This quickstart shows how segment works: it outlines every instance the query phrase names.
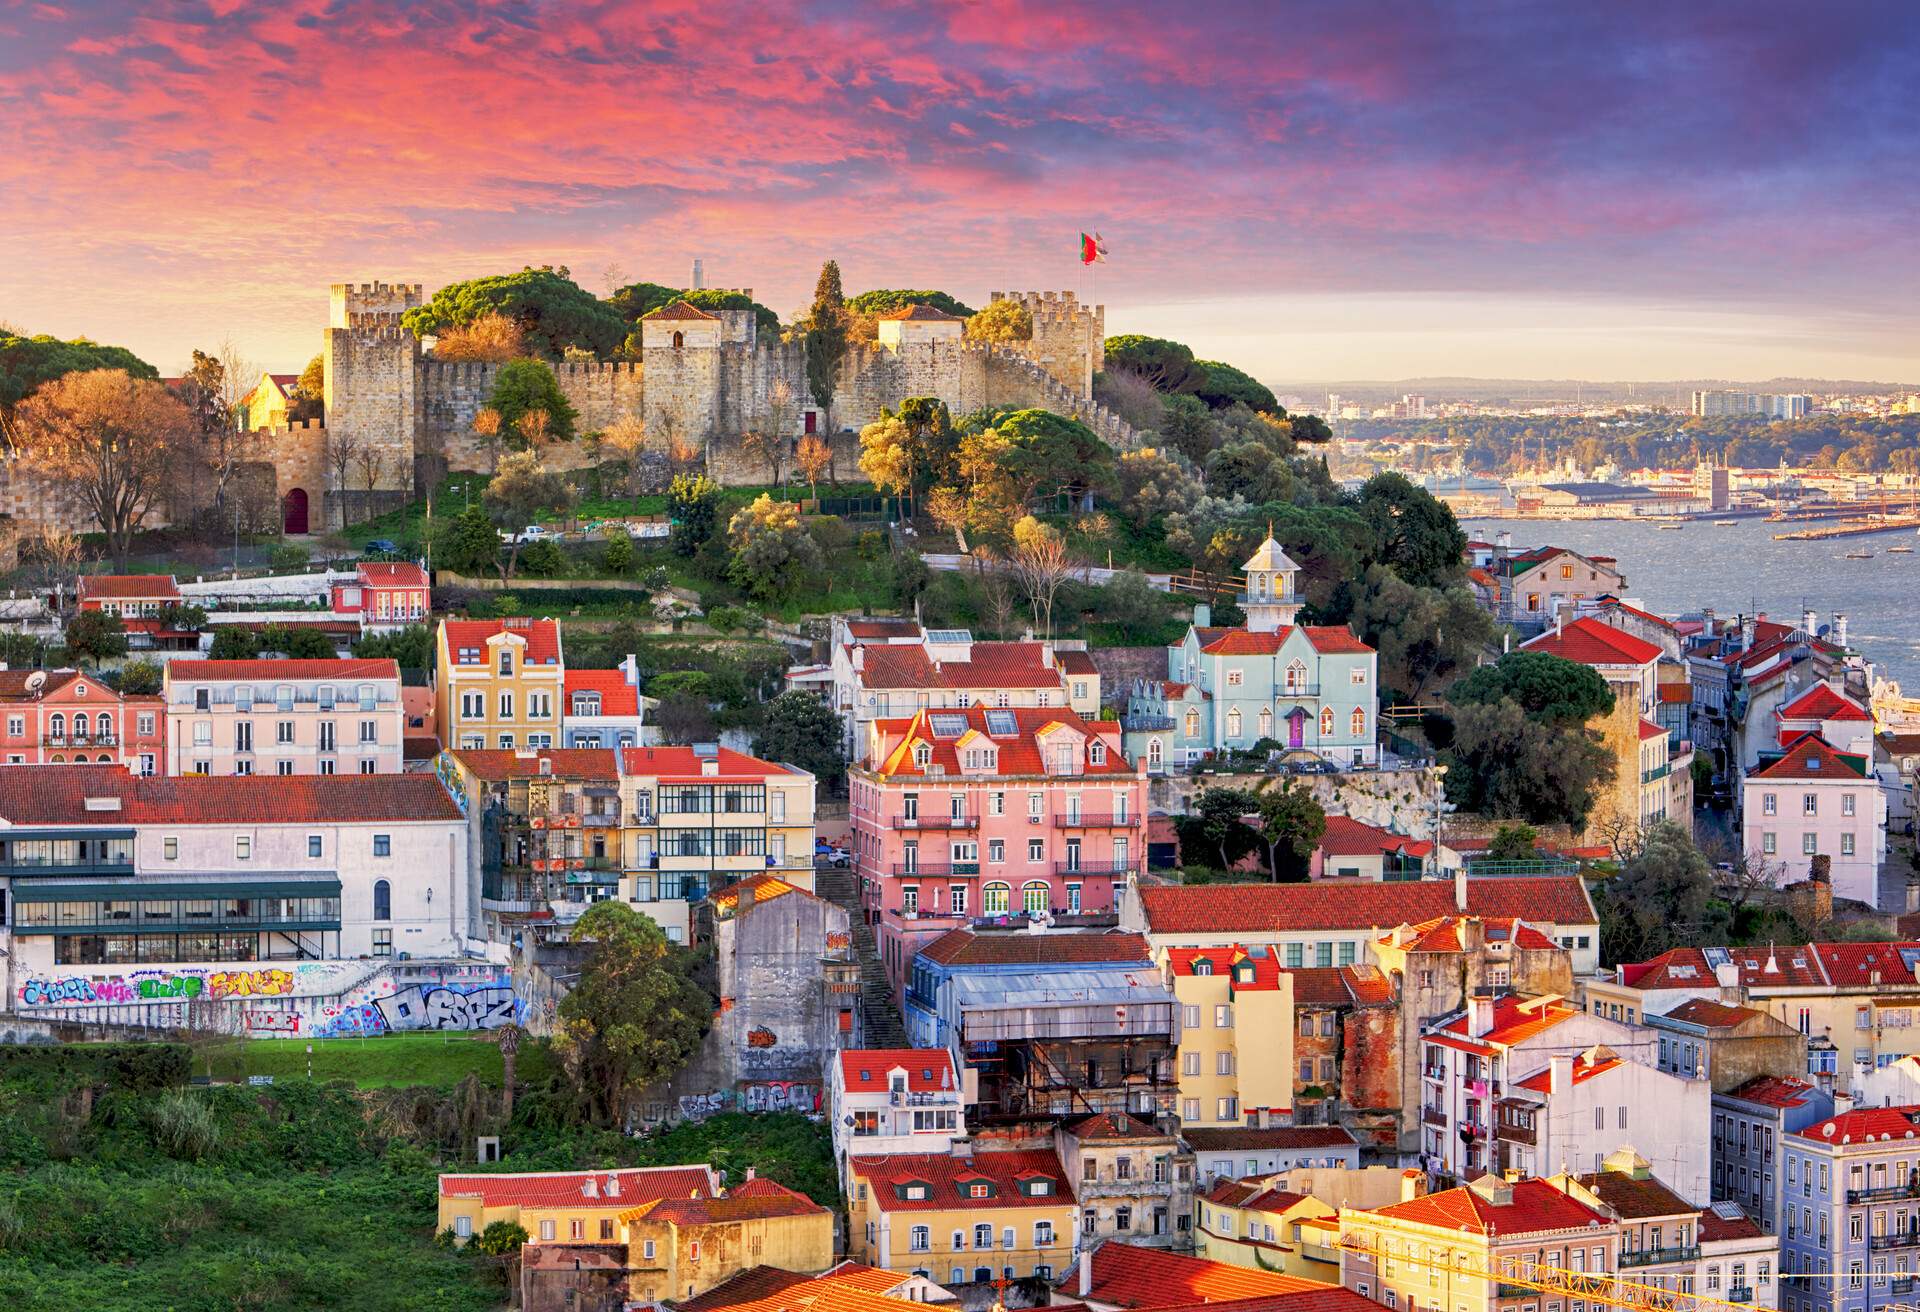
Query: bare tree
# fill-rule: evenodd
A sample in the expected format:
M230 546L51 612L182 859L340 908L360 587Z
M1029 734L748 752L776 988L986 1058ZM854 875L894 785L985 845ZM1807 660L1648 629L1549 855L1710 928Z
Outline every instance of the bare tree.
M53 526L44 529L29 548L42 591L55 596L56 614L65 614L67 587L76 575L78 566L86 556L80 536L63 526Z
M779 485L784 441L776 432L755 428L741 433L740 446L744 456L766 466L769 474L769 486Z
M531 409L524 413L516 423L515 427L529 449L538 450L545 446L550 432L552 420L549 412L543 409Z
M958 488L943 486L932 489L926 497L925 509L936 524L952 533L961 552L966 553L969 549L965 533L970 511L966 496Z
M360 450L359 440L329 430L325 455L333 477L332 485L337 498L340 512L340 527L345 528L349 522L347 499L349 473Z
M627 493L631 496L639 496L642 470L645 464L647 425L638 415L621 415L601 433L601 445L611 452L624 471Z
M491 407L484 407L477 411L471 423L472 430L487 451L489 460L489 476L497 472L502 428L502 417L499 411Z
M1737 842L1717 834L1701 844L1702 853L1713 866L1713 879L1719 896L1726 901L1736 916L1756 897L1763 897L1777 890L1785 870L1784 863L1766 861L1760 853L1743 851Z
M185 406L159 382L132 379L121 370L94 370L69 374L45 385L19 404L16 414L17 440L36 468L86 507L108 537L115 563L124 565L133 538L164 491L171 463L192 440L195 425Z
M623 287L629 285L630 280L626 270L617 262L609 262L601 269L601 278L605 289L604 296L610 298Z
M769 387L767 403L767 423L771 439L771 481L777 484L781 481L781 463L792 436L791 432L795 410L793 390L785 378L776 378Z
M815 434L807 434L800 439L795 456L797 467L809 485L811 497L817 501L817 485L820 478L828 469L832 461L832 454L828 444Z
M380 476L385 472L386 462L384 454L370 443L362 445L356 456L356 463L362 476L366 494L366 514L369 519L375 516L375 489Z
M1017 601L1015 579L1005 562L992 558L983 550L972 554L981 596L983 612L993 625L995 636L1004 638L1009 630Z
M1016 525L1012 563L1015 575L1029 601L1036 627L1044 637L1050 639L1054 604L1060 589L1072 575L1075 568L1062 535L1029 515Z

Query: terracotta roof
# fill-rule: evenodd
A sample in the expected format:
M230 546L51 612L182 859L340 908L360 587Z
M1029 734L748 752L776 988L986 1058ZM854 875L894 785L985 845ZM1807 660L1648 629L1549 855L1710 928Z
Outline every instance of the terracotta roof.
M1534 998L1508 993L1495 998L1491 1027L1485 1034L1471 1034L1471 1008L1437 1028L1438 1032L1453 1035L1480 1044L1492 1046L1511 1046L1543 1032L1580 1014L1577 1009L1559 1000Z
M1730 1092L1727 1096L1758 1104L1781 1107L1801 1107L1815 1091L1812 1084L1798 1077L1757 1076Z
M0 701L19 701L40 699L68 685L80 677L78 670L57 670L41 671L23 669L19 670L0 670ZM45 675L35 695L29 693L26 682L36 674ZM102 684L101 691L111 694Z
M434 690L428 687L402 686L401 691L401 701L405 720L404 731L407 736L432 736L435 732L435 710ZM417 727L414 723L415 719L421 721Z
M1395 1000L1393 984L1376 965L1359 965L1339 968L1356 1003L1363 1005L1391 1003Z
M1851 699L1843 696L1826 683L1816 683L1789 703L1778 710L1776 714L1781 720L1812 720L1867 721L1872 719L1871 714Z
M862 618L847 620L846 629L849 636L858 639L881 639L894 637L917 636L923 631L917 621L903 618Z
M966 966L1034 964L1147 963L1152 956L1145 937L1135 933L1027 932L978 932L955 928L921 946L918 955L936 964Z
M978 707L920 710L911 718L874 720L874 731L895 744L884 759L869 768L883 778L923 775L936 767L950 777L1037 776L1047 774L1041 740L1048 728L1057 725L1085 737L1088 751L1079 761L1080 777L1133 778L1138 770L1123 756L1121 727L1117 721L1085 719L1071 709L1046 707L994 708ZM984 746L989 741L996 750L995 769L987 774L964 767L962 741L969 731L980 736L966 743L968 747ZM991 734L989 716L1011 716L1016 732L1011 736ZM936 716L943 722L950 716L965 726L959 734L936 732ZM1096 765L1090 758L1093 743L1105 744L1104 760ZM923 766L914 757L919 744L929 748L928 762Z
M529 621L447 619L442 623L447 649L454 664L461 664L460 651L479 650L483 664L488 656L487 644L489 639L501 633L508 633L524 638L526 642L526 657L529 663L540 665L554 665L560 661L560 638L558 622L552 619L536 619Z
M1702 1243L1752 1239L1760 1238L1764 1233L1756 1222L1741 1213L1737 1215L1723 1215L1712 1206L1699 1212L1698 1235Z
M1714 1000L1695 998L1685 1002L1665 1013L1665 1019L1712 1029L1731 1028L1747 1022L1756 1017L1765 1017L1767 1013L1744 1007L1728 1005Z
M1139 889L1150 932L1159 935L1307 931L1327 929L1364 930L1455 914L1454 885L1450 879L1399 883L1233 884L1145 887ZM1466 881L1468 914L1516 917L1537 924L1568 925L1597 923L1582 882L1576 877L1543 876L1514 878L1470 878Z
M1328 815L1319 846L1322 853L1332 856L1368 856L1389 853L1401 853L1422 858L1432 852L1432 844L1365 823L1344 815Z
M1196 963L1203 961L1210 963L1210 974L1232 980L1236 968L1248 963L1254 968L1252 982L1233 981L1233 992L1275 990L1280 986L1280 970L1277 956L1272 949L1263 947L1245 948L1236 945L1231 947L1195 948L1174 948L1167 953L1167 965L1175 976L1194 976Z
M1358 1143L1343 1126L1317 1126L1281 1126L1266 1128L1251 1127L1183 1128L1180 1136L1195 1151L1282 1151L1315 1148L1347 1148Z
M1879 737L1891 756L1902 756L1920 754L1920 732L1908 732L1906 733L1884 733Z
M1085 1297L1090 1302L1128 1308L1161 1308L1180 1303L1206 1303L1212 1305L1225 1301L1325 1290L1327 1285L1294 1277L1111 1240L1078 1260L1092 1262L1092 1280Z
M1622 1059L1613 1055L1587 1060L1595 1051L1590 1049L1588 1053L1577 1056L1572 1064L1571 1077L1573 1085L1579 1085L1622 1065ZM1523 1088L1536 1093L1549 1094L1551 1090L1551 1066L1516 1082L1514 1087Z
M1914 984L1916 976L1913 962L1920 959L1920 941L1883 943L1818 943L1807 945L1828 980L1837 987L1871 987L1883 984Z
M1339 626L1302 626L1304 631L1315 650L1323 654L1371 654L1374 650L1351 633L1347 628Z
M1640 719L1638 726L1638 736L1640 741L1646 741L1657 738L1667 736L1669 731L1664 727L1651 721Z
M1097 675L1098 671L1089 653L1083 650L1071 649L1056 652L1055 660L1057 667L1069 675Z
M1454 1188L1372 1210L1375 1215L1485 1235L1492 1230L1505 1238L1547 1230L1583 1229L1595 1221L1605 1226L1613 1219L1538 1179L1528 1178L1511 1183L1511 1202L1494 1203L1471 1187Z
M1651 1175L1640 1177L1621 1171L1608 1170L1577 1177L1580 1183L1597 1193L1623 1219L1636 1220L1689 1214L1699 1210Z
M760 873L747 876L710 894L707 901L716 908L724 910L736 907L744 894L751 894L751 907L792 893L811 898L816 895L775 875Z
M826 1216L830 1210L806 1196L764 1177L757 1177L729 1190L724 1197L666 1197L640 1204L621 1214L619 1219L624 1222L639 1220L660 1221L682 1226L719 1224L816 1214Z
M1670 683L1661 683L1657 687L1658 699L1662 704L1689 704L1692 699L1692 690L1690 684Z
M1671 631L1675 629L1673 622L1657 615L1626 603L1618 599L1610 597L1604 600L1602 608L1608 611L1619 611Z
M504 782L511 779L550 777L563 780L584 779L617 783L620 777L614 750L610 748L543 748L518 750L498 749L455 749L451 755L479 779L489 782ZM543 762L548 763L548 770L540 769Z
M965 322L961 317L945 312L933 306L915 303L874 317L879 321Z
M1159 1139L1167 1137L1154 1126L1129 1113L1121 1112L1102 1112L1086 1116L1065 1126L1065 1131L1081 1141L1129 1141L1141 1139Z
M426 571L420 566L411 562L361 562L356 567L356 574L365 585L381 588L409 587L416 588L428 588L430 582Z
M1556 629L1551 629L1522 645L1521 649L1555 655L1584 664L1598 666L1643 665L1657 660L1661 653L1657 646L1591 617L1583 617Z
M1273 632L1254 632L1237 628L1218 631L1218 636L1203 640L1202 651L1208 654L1223 655L1269 655L1277 653L1296 627L1314 649L1323 654L1371 654L1373 650L1343 626L1289 626ZM1199 633L1215 632L1210 630L1195 630Z
M888 1073L897 1067L905 1072L909 1092L947 1091L956 1093L958 1088L951 1054L945 1049L863 1049L841 1051L839 1061L845 1085L849 1092L881 1092L887 1089Z
M174 660L167 663L165 672L168 682L211 681L335 680L399 679L397 662L390 658L338 658L319 659Z
M1338 1007L1392 1001L1392 986L1376 965L1365 966L1283 968L1293 981L1295 1007Z
M1405 951L1458 953L1464 950L1461 931L1464 918L1456 915L1439 918L1409 927L1414 937L1400 945ZM1507 942L1527 950L1553 949L1558 945L1548 936L1524 921L1506 917L1482 918L1482 931L1485 942ZM1392 941L1390 933L1379 940L1383 944Z
M1920 1107L1906 1106L1851 1110L1790 1132L1799 1138L1836 1145L1856 1144L1870 1140L1911 1140L1920 1135Z
M1344 1287L1310 1282L1310 1287L1285 1293L1244 1299L1210 1300L1197 1303L1177 1304L1154 1308L1152 1312L1379 1312L1380 1304ZM1054 1305L1047 1312L1064 1312L1058 1305Z
M642 316L642 320L664 320L717 321L719 316L705 311L682 299L677 299L672 302L648 312Z
M74 765L55 770L25 765L0 767L0 818L17 825L233 824L240 821L260 824L459 821L462 814L438 779L430 774L266 776L212 776L144 777L129 774L124 767ZM116 810L88 805L103 799L118 799Z
M769 778L797 774L795 769L723 747L711 758L702 758L691 746L629 747L617 749L622 774L635 777L656 777L667 782L695 782L707 779ZM713 759L718 763L717 775L703 776L702 759Z
M763 1265L752 1267L697 1296L674 1304L678 1312L833 1312L901 1312L904 1300L888 1297L885 1293L912 1278L850 1263L844 1263L816 1277Z
M638 716L640 712L638 691L619 670L567 669L562 678L567 700L563 708L563 717L573 715L573 695L577 692L597 692L601 696L601 716Z
M172 575L81 575L78 582L78 596L79 600L98 599L169 599L177 601L181 595Z
M1763 767L1750 773L1749 779L1771 779L1860 783L1866 775L1865 761L1860 756L1840 752L1827 743L1816 733L1809 732L1798 739L1783 756Z
M966 1182L980 1180L997 1186L991 1203L995 1211L1007 1207L1059 1207L1072 1205L1072 1194L1053 1149L977 1151L970 1157L958 1158L946 1153L908 1154L851 1157L848 1164L849 1174L867 1180L882 1211L946 1210L979 1204L966 1195ZM1048 1193L1036 1196L1021 1191L1020 1182L1037 1177L1052 1182ZM926 1199L903 1198L896 1188L917 1182L929 1186Z
M560 1172L440 1175L439 1196L477 1198L487 1207L603 1207L625 1209L647 1200L710 1194L716 1185L709 1168L703 1165ZM588 1180L595 1181L596 1196L588 1197L583 1190ZM607 1181L618 1179L618 1194L607 1193ZM275 777L278 782L287 782L287 777Z
M918 689L943 688L961 689L1039 688L1058 689L1062 683L1059 670L1046 662L1045 645L1038 642L978 642L971 644L967 660L933 660L922 645L868 645L860 648L862 654L861 686L871 689Z

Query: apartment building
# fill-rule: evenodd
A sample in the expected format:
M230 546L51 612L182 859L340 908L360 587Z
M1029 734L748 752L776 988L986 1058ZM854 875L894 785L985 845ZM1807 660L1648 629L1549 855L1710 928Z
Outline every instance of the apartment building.
M1618 1262L1621 1278L1638 1286L1768 1307L1777 1307L1774 1271L1778 1258L1777 1246L1736 1208L1724 1203L1702 1208L1679 1195L1660 1180L1646 1160L1627 1148L1608 1155L1600 1172L1556 1176L1549 1182L1581 1200L1611 1212L1619 1221L1621 1240Z
M1123 1112L1105 1111L1054 1125L1054 1148L1072 1186L1079 1211L1078 1245L1084 1250L1109 1239L1163 1248L1190 1245L1194 1178L1191 1158L1172 1130Z
M1865 1312L1911 1296L1920 1260L1920 1106L1844 1111L1786 1134L1782 1140L1782 1190L1781 1271L1784 1312Z
M1329 1273L1324 1262L1313 1262L1310 1270L1295 1223L1314 1218L1337 1218L1337 1208L1311 1196L1278 1187L1265 1178L1241 1180L1219 1179L1195 1201L1194 1224L1195 1256L1236 1266L1274 1271L1307 1279L1321 1279L1331 1273L1337 1280L1337 1266Z
M434 682L436 718L443 744L449 748L504 750L550 748L561 742L565 667L560 624L552 619L511 618L487 621L443 619L437 631Z
M160 649L194 649L201 638L196 631L173 627L167 621L168 613L185 602L177 584L171 575L80 575L76 583L76 605L79 610L99 610L119 616L131 651L139 652Z
M426 623L431 611L430 581L424 568L410 562L362 562L356 564L352 575L331 580L329 586L332 614L358 618L365 633L387 633Z
M647 742L644 713L649 701L640 695L636 657L628 655L615 670L567 670L564 676L564 705L562 719L562 745L569 748L632 747Z
M1766 1235L1777 1236L1782 1231L1784 1198L1778 1186L1782 1169L1779 1151L1787 1135L1834 1115L1833 1097L1806 1080L1797 1077L1761 1075L1731 1090L1713 1094L1712 1167L1711 1187L1714 1200L1734 1202Z
M405 721L398 668L394 660L352 658L297 660L176 660L166 663L162 695L166 713L166 774L214 775L398 774L403 768Z
M620 1215L640 1204L664 1199L710 1198L724 1193L722 1178L710 1165L699 1165L583 1171L439 1175L436 1233L450 1232L461 1246L496 1222L519 1224L536 1243L587 1244L616 1242L622 1238Z
M1258 1126L1182 1128L1181 1137L1195 1155L1196 1179L1209 1183L1225 1178L1246 1178L1306 1168L1335 1169L1359 1168L1360 1144L1351 1132L1338 1125L1269 1126L1264 1129Z
M978 1150L959 1143L947 1154L899 1154L852 1157L848 1169L854 1183L849 1199L848 1255L857 1261L892 1272L922 1275L947 1287L1026 1278L1048 1279L1071 1263L1075 1244L1075 1199L1052 1148Z
M1615 557L1590 556L1552 545L1514 551L1500 544L1475 552L1480 578L1474 580L1495 619L1531 632L1577 612L1582 603L1605 596L1618 596L1628 585Z
M1175 949L1165 953L1163 969L1183 1012L1180 1034L1180 1115L1182 1128L1285 1122L1293 1114L1293 975L1279 968L1272 949L1257 945L1251 948Z
M120 693L76 669L0 671L0 723L5 724L0 746L6 764L117 764L134 773L151 776L165 771L165 720L161 697Z
M962 1089L952 1054L943 1048L854 1049L839 1053L830 1070L829 1121L844 1195L853 1192L847 1165L852 1157L949 1152L955 1140L966 1137Z
M1784 754L1748 774L1742 785L1742 846L1747 855L1773 872L1777 886L1807 879L1817 857L1826 856L1833 895L1876 907L1880 905L1879 873L1887 858L1887 792L1872 769L1871 756L1841 752L1815 733L1808 732L1789 745Z
M1145 858L1146 776L1122 755L1119 726L1112 721L1086 720L1070 710L974 707L965 710L923 711L908 719L874 719L866 764L849 769L849 809L856 867L865 904L874 915L882 963L897 990L915 945L954 927L1111 910L1114 890Z
M1394 981L1375 965L1323 968L1309 967L1284 970L1292 986L1293 1122L1300 1125L1323 1123L1337 1108L1341 1121L1376 1134L1397 1128L1404 1094L1400 1087L1403 1062L1402 1011Z
M617 1217L627 1245L628 1293L635 1302L655 1306L664 1298L692 1299L749 1268L769 1266L785 1271L820 1272L834 1264L834 1213L804 1195L755 1174L754 1167L746 1167L746 1178L736 1187L706 1196L664 1197L634 1203Z

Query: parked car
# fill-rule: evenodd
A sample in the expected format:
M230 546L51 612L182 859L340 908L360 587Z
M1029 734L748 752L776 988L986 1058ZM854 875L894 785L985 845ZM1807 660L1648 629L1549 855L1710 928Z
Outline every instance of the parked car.
M395 556L399 555L401 550L397 543L390 539L376 538L368 541L365 547L366 553L370 555L377 554Z
M512 543L523 545L541 541L557 541L561 535L543 525L533 524L525 527L508 540Z
M851 857L848 848L835 845L823 840L816 840L815 855L816 864L825 864L833 868L846 868L850 866Z

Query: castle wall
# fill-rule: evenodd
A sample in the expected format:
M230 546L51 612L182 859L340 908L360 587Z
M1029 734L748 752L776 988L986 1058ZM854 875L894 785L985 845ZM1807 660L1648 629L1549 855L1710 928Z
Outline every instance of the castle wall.
M1033 336L1030 342L1012 344L1007 348L1025 356L1069 389L1075 397L1091 397L1093 374L1104 365L1104 306L1083 306L1072 291L1050 292L992 293L991 300L1014 299L1027 309L1033 321Z
M415 438L417 339L401 325L401 315L421 302L419 284L337 284L332 290L331 323L325 333L325 420L333 439L380 451L384 465L376 482L377 488L411 492Z

